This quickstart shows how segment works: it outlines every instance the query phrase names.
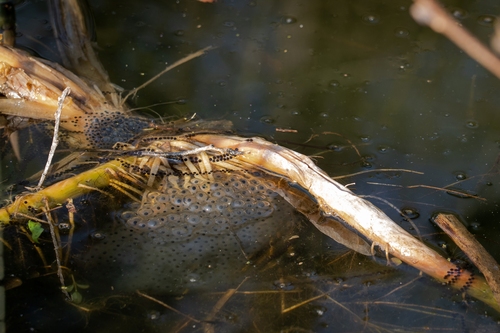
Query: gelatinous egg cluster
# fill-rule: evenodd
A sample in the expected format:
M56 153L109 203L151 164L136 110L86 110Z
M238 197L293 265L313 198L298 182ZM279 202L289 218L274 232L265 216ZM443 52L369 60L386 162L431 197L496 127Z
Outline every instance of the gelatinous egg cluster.
M254 254L267 248L272 237L279 234L285 237L293 231L291 227L297 219L294 209L274 191L274 184L254 175L231 173L215 173L212 180L170 177L163 185L160 191L145 192L142 202L129 204L118 216L116 224L106 223L99 227L88 251L80 256L86 264L89 280L95 274L96 279L109 281L116 290L131 291L138 289L173 292L180 292L187 289L209 288L214 289L230 287L231 275L237 283L242 269L248 264Z
M151 238L164 240L167 236L170 242L181 242L198 235L218 235L224 232L237 230L250 220L269 217L273 212L275 207L271 201L277 195L270 186L257 179L247 179L241 175L233 174L228 176L215 173L215 179L211 182L207 182L194 177L184 184L177 177L167 183L167 189L163 193L154 191L147 194L143 203L132 205L131 209L122 213L120 217L126 226L141 232L147 232Z

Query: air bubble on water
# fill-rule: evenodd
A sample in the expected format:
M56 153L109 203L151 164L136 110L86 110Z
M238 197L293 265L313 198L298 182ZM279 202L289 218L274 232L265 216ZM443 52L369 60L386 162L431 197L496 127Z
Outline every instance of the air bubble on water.
M404 38L409 36L409 31L406 29L401 27L397 27L394 31L395 36L397 37Z
M272 284L276 287L274 288L277 289L288 291L296 289L295 288L295 287L291 282L279 280L277 281L276 281Z
M147 317L151 320L158 320L156 319L160 318L160 312L158 311L150 311L147 315Z
M467 176L465 172L461 171L458 171L454 172L454 173L456 180L460 180L459 181L467 179Z
M482 15L477 18L477 22L481 25L490 27L493 26L494 23L496 19L495 16L491 15Z
M451 7L450 9L449 7L449 11L455 18L460 19L464 19L468 17L468 12L465 10L461 8L455 7Z
M387 153L389 150L389 146L382 145L378 147L377 150L381 153Z
M327 146L327 149L337 152L341 152L344 148L344 146L336 143L332 143Z
M365 23L372 24L378 24L380 21L380 17L378 15L374 14L367 14L363 16L362 19Z
M260 122L266 124L271 124L275 123L275 119L273 117L269 116L263 116L260 118Z
M336 80L331 80L330 82L329 80L328 86L332 88L336 88L340 87L340 82Z
M192 274L188 274L186 278L186 281L190 283L196 283L200 281L200 276L198 274L190 273Z
M284 24L293 24L297 22L297 18L290 16L285 16L281 18L281 22Z
M420 215L417 209L410 207L405 207L401 209L401 215L406 218L415 219L419 217Z
M320 308L316 308L315 311L318 316L322 316L326 311L327 309L323 307L318 307Z
M475 129L479 127L478 122L477 122L473 120L470 120L466 122L466 127L471 129Z
M367 135L364 135L360 137L360 140L364 143L369 143L371 141L371 137Z
M361 167L366 168L372 168L372 164L366 161L362 161L364 162L361 162Z
M470 223L471 230L472 228L474 231L478 231L481 227L481 224L477 222L474 222Z
M183 36L184 36L185 33L184 30L176 30L174 33L175 36L180 36L178 37Z

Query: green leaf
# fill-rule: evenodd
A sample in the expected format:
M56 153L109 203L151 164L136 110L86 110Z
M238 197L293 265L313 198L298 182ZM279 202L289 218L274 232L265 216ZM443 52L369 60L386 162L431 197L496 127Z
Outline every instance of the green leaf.
M77 287L83 289L88 289L89 287L89 285L87 284L82 284L76 283Z
M43 227L42 229L41 223L29 220L28 223L28 228L30 231L32 235L32 238L34 242L38 243L38 239L42 232L43 232Z
M78 304L82 302L83 301L83 297L79 292L75 290L75 291L71 293L71 299L73 303Z

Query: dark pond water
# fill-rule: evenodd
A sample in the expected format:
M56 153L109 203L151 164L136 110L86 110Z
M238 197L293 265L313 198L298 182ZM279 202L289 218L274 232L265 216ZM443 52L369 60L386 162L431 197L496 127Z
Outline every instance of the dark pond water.
M466 256L429 221L433 214L444 211L456 213L496 259L500 261L500 177L497 162L500 144L500 82L443 37L415 24L407 12L412 1L218 1L212 4L189 1L99 1L89 1L94 11L99 55L113 82L127 90L137 86L183 56L210 45L217 49L172 71L138 93L132 104L148 115L188 117L195 113L203 119L231 119L238 134L262 136L316 158L317 163L334 177L363 171L367 173L340 179L344 184L351 183L356 193L384 198L399 210L409 212L425 241L451 260L467 262ZM285 244L281 254L269 255L266 262L213 289L174 295L162 291L149 293L184 314L184 316L133 293L114 293L106 286L92 285L83 293L85 312L64 302L54 275L24 280L22 286L7 291L7 325L11 331L64 332L70 330L94 332L165 332L169 331L202 332L214 327L216 332L252 332L467 331L497 332L500 316L478 302L467 298L406 266L386 266L385 260L368 258L347 251L298 218L300 241ZM45 1L24 1L18 5L19 44L57 62ZM480 39L487 42L493 31L491 19L500 12L498 1L446 1L447 8ZM27 174L43 167L45 148L22 148L29 157L24 164L17 163L8 147L2 149L2 186L20 181ZM185 314L203 322L226 291L242 283L238 290L210 320L212 326L186 319ZM390 217L414 234L413 227L394 209L373 198ZM461 198L424 186L448 187L480 196L483 200ZM386 168L409 170L381 172ZM29 272L39 271L40 267L28 267ZM280 129L293 129L294 133L283 133ZM351 148L351 143L359 150L361 157Z

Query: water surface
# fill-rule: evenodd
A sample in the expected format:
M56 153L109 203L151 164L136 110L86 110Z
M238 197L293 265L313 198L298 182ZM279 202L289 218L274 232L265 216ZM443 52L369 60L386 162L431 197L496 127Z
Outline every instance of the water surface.
M92 1L100 56L113 81L127 90L137 86L172 62L209 44L217 48L169 73L139 93L132 103L150 116L189 117L195 113L203 119L231 119L238 134L259 135L312 156L333 177L364 171L370 172L340 179L358 194L380 197L409 214L426 242L451 260L468 263L466 256L429 221L433 213L455 212L493 256L500 260L498 199L500 182L498 174L500 82L443 37L415 24L407 12L411 1L330 2L322 1L221 1L211 4L189 1L162 2L147 0L139 1ZM387 330L419 331L472 330L497 331L500 317L488 308L402 265L397 267L349 252L302 221L299 241L293 242L250 275L242 272L240 289L212 319L217 332L339 332ZM8 321L12 327L31 328L41 332L67 327L95 332L116 330L129 331L203 331L204 326L132 293L117 297L87 314L62 302L55 279L28 279L21 288L8 291ZM48 18L43 11L44 2L26 1L18 5L19 43L56 62L58 56L43 46L54 47ZM447 1L447 8L483 41L487 41L493 30L490 18L500 12L500 6L494 1ZM172 307L199 320L206 319L223 293L172 295L159 293L155 295ZM45 161L42 147L30 156L27 169L13 160L10 152L3 154L3 177L11 184L22 179L14 170L39 170ZM415 234L413 226L398 211L371 197L395 221ZM459 198L441 190L420 186L451 187L480 196L483 200ZM418 174L402 171L375 171L386 167L422 172Z

